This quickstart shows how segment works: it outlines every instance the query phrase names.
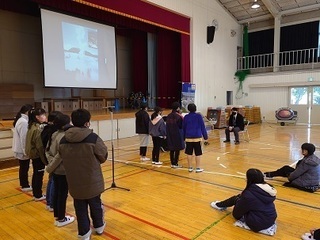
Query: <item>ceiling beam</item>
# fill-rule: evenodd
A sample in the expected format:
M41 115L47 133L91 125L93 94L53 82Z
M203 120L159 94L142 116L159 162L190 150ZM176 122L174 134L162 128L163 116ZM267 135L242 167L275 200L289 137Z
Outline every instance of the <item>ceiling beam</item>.
M274 18L278 17L279 11L270 0L261 0L262 2L266 7Z
M238 21L239 24L244 24L252 22L267 20L271 18L272 17L268 14L264 15L256 17L245 19Z
M315 4L306 6L293 9L281 11L280 13L281 15L290 14L299 13L303 11L315 10L320 9L320 2L319 4Z

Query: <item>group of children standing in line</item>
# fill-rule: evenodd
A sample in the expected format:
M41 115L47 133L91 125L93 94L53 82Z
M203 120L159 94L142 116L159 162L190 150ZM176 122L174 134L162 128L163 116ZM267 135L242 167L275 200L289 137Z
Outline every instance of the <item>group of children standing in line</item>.
M140 161L146 161L151 160L146 157L147 147L149 143L149 136L151 136L153 142L152 159L152 164L158 165L162 165L162 163L159 159L160 151L164 138L167 142L167 147L170 152L171 168L180 168L182 167L178 164L179 160L180 151L184 149L187 155L189 172L192 172L194 169L192 165L193 153L195 154L196 167L195 172L199 173L203 171L200 165L200 161L202 153L201 143L202 139L207 140L208 137L203 118L200 113L196 113L196 105L191 102L188 106L189 113L183 117L180 112L180 105L177 101L172 104L172 112L166 116L166 122L162 116L162 109L159 107L155 107L153 112L150 118L147 109L147 105L143 102L139 111L135 114L136 118L136 132L139 136L140 142Z
M90 209L90 214L95 232L99 235L103 233L106 223L104 219L104 214L103 205L101 201L101 194L104 190L104 181L100 164L106 161L108 154L108 150L102 139L89 128L91 115L86 109L79 109L72 112L71 116L72 126L70 123L70 117L60 112L51 112L47 119L45 110L41 108L34 108L29 104L22 106L14 121L13 149L14 155L19 161L19 179L22 192L32 191L35 201L41 201L46 199L47 204L46 208L54 213L54 226L61 227L71 223L76 219L72 216L66 215L66 204L68 193L73 197L78 226L78 238L87 240L90 239L91 233L88 206ZM43 176L45 171L49 173L47 189L47 196L42 193ZM33 171L32 178L32 184L30 185L28 179L28 175L30 160L32 160Z

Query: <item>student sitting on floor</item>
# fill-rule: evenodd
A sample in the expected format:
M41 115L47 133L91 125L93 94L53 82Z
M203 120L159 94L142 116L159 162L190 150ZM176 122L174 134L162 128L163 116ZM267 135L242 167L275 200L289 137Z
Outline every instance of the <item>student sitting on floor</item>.
M320 159L314 154L315 150L315 146L310 143L305 143L301 145L302 156L303 155L303 159L299 160L296 165L296 169L286 165L276 171L268 172L264 173L267 178L272 178L278 176L287 177L289 181L284 184L284 186L293 187L306 191L310 192L314 192L319 189L320 175Z
M239 227L269 235L274 235L276 231L276 226L275 222L277 215L274 203L276 196L277 191L270 185L265 182L263 173L260 170L251 168L246 172L247 184L245 189L239 194L227 199L223 201L216 201L211 203L211 207L220 210L224 210L228 207L234 206L232 214L234 218L238 220L234 224Z

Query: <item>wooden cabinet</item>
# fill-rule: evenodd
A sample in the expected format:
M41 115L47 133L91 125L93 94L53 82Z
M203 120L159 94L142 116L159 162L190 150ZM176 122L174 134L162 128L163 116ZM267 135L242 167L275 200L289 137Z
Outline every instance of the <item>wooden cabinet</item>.
M249 119L250 123L261 123L261 116L260 107L245 107L244 110L244 116L248 121Z

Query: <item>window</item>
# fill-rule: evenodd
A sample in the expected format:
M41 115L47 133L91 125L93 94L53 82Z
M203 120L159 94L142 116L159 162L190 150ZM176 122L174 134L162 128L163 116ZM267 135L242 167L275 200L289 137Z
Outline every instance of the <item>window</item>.
M313 105L320 105L320 87L313 87Z
M291 89L291 96L290 103L293 105L304 105L308 103L308 88L306 87L294 87L292 88Z

